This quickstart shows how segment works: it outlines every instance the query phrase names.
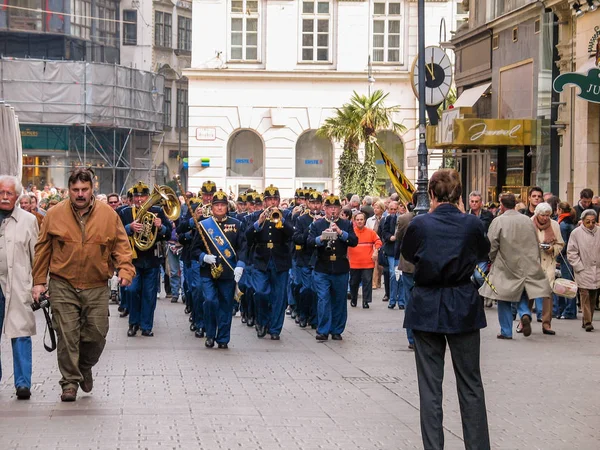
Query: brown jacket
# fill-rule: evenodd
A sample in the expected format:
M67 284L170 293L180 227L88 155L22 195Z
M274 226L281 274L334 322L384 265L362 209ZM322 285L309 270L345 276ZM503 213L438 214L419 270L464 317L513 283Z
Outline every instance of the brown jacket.
M30 212L32 214L36 217L38 224L38 226L41 230L42 221L43 223L44 216L35 210Z
M107 280L113 276L114 265L119 271L119 277L131 281L136 273L132 261L132 253L125 230L120 219L111 207L101 202L94 201L85 222L81 222L77 212L73 208L69 199L51 207L43 221L35 251L33 271L33 285L46 285L48 272L51 277L69 282L76 289L86 289L107 286Z
M399 217L397 221L396 229L396 233L395 233L397 245L401 246L408 227L415 215L411 212L407 212ZM400 253L399 269L403 272L413 274L415 267L413 263L408 262Z

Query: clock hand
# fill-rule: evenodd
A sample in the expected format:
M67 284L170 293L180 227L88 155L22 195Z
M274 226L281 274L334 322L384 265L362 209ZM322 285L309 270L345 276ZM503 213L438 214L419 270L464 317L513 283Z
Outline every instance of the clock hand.
M427 64L425 65L431 76L431 79L434 80L435 80L435 78L433 70L433 64L431 64L431 68L429 64Z

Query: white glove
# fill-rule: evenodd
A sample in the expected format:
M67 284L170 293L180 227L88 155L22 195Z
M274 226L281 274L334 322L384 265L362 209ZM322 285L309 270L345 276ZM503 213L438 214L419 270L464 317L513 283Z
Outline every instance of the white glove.
M402 271L396 268L394 272L395 273L395 277L396 281L400 281L399 280L402 274Z
M234 270L234 279L237 284L240 280L243 274L244 270L242 267L236 267Z
M217 257L213 255L210 255L206 254L203 258L203 262L210 265L215 264L217 260Z

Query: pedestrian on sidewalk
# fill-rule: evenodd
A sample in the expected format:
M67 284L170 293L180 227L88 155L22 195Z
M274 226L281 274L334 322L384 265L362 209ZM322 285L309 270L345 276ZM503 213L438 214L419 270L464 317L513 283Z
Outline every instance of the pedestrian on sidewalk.
M0 177L0 329L11 341L13 357L14 381L17 398L22 400L29 399L31 394L32 362L32 345L31 336L36 334L36 322L31 306L30 290L32 285L32 277L31 273L34 253L34 247L37 241L39 230L36 217L22 209L14 207L22 190L21 184L16 177L5 175ZM0 365L0 381L3 375Z
M57 352L58 366L62 376L60 383L62 390L61 401L75 402L79 386L85 392L90 392L93 387L92 367L98 362L104 348L109 326L108 279L112 277L114 270L118 270L121 286L128 286L135 275L130 246L123 226L119 217L109 205L96 201L93 195L93 170L78 168L73 171L68 180L69 200L61 202L49 211L44 219L35 251L33 274L33 300L38 302L41 294L48 290L53 316L53 321L57 334Z
M366 227L366 213L360 212L353 217L354 231L358 239L358 246L348 248L348 258L350 266L350 281L351 307L357 307L358 287L362 284L362 298L363 308L368 309L372 299L372 284L373 270L378 258L378 253L382 243L375 231Z
M406 310L404 327L413 330L415 342L415 355L419 390L421 427L424 449L444 449L442 390L446 345L450 347L452 361L456 377L465 446L466 450L489 450L490 446L485 399L480 367L480 329L487 326L483 304L470 278L477 262L485 259L489 249L489 243L485 238L483 225L476 216L465 214L461 199L462 189L459 173L451 168L435 171L429 182L428 191L431 202L431 212L414 218L410 223L402 242L401 252L404 258L415 265L413 296Z

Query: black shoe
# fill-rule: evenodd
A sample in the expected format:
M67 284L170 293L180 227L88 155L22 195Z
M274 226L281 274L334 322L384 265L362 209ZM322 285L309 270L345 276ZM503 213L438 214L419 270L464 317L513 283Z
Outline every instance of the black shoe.
M388 309L394 309L395 308L395 304L391 305L388 305Z
M194 319L192 315L190 315L188 319L189 322L193 322Z
M171 300L171 303L177 303L178 299L177 297L173 297Z
M245 314L241 314L241 323L247 323L246 315Z
M207 338L205 342L205 347L209 348L213 348L215 343L214 338Z
M271 340L280 340L280 335L278 334L271 334Z
M382 299L383 302L389 302L389 297L386 295L384 295L384 297Z
M267 332L267 328L266 326L256 325L257 337L259 338L263 338L266 336Z
M226 343L218 343L218 348L221 349L228 349L228 344Z
M322 334L317 334L316 336L316 340L320 341L324 341L328 340L328 335Z
M191 312L190 308L187 305L184 310L185 315L186 314L190 314Z
M311 329L316 330L317 326L316 324L311 324Z
M349 291L347 294L347 299L351 299L351 294Z
M398 308L400 310L405 310L405 306L401 305L399 305Z
M121 318L127 317L129 315L129 311L126 309L124 309L123 312L120 313L119 316Z
M307 321L305 319L301 319L299 323L300 328L306 328L307 326Z
M127 334L128 337L134 337L139 329L139 326L137 325L129 325L129 328Z
M409 350L414 350L414 344L409 344L408 347Z
M194 332L196 338L204 338L205 334L204 330L202 329L198 330L196 330L195 333Z
M363 301L363 306L362 304L363 309L369 309L370 307L368 303L364 302Z
M295 319L294 318L296 324L299 324L301 319L300 318L299 316L296 316Z
M343 340L342 336L340 335L342 334L332 334L332 340L338 340L336 341Z
M291 315L292 311L292 310L289 306L286 310L285 314L287 315Z
M246 323L247 326L250 327L254 327L255 325L255 318L253 317L248 317Z
M550 329L543 328L543 330L542 328L543 334L548 335L555 335L556 333L556 332Z
M26 400L30 399L31 395L31 392L29 387L17 387L16 392L17 399L22 400Z
M356 301L352 301L352 299L350 303L351 307L355 307L357 306L357 302Z
M198 328L194 325L196 324L191 323L189 328L191 332L195 332L197 329Z
M125 309L121 306L118 307L118 312L123 312Z
M542 319L541 318L537 318L537 322L540 323L542 323Z
M153 337L154 335L152 331L153 330L142 330L142 331L141 335L145 337Z

